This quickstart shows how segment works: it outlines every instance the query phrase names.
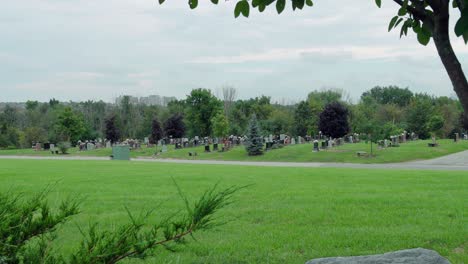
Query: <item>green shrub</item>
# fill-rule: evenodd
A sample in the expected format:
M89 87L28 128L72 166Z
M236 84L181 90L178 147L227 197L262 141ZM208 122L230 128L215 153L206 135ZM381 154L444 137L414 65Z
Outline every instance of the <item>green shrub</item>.
M67 154L69 149L71 146L70 142L60 142L58 145L58 147L61 153L63 154Z
M97 263L112 264L128 258L139 258L143 259L159 251L152 250L157 247L161 247L171 250L171 244L184 242L184 238L192 236L194 232L207 229L219 224L212 215L230 203L230 197L241 188L233 187L218 191L216 186L206 191L197 202L191 205L178 188L186 206L186 213L174 215L155 225L147 223L152 211L144 213L139 216L134 216L126 209L129 216L129 222L116 228L112 232L99 229L97 224L92 224L87 232L80 228L83 238L78 248L69 256L62 255L53 248L53 241L57 236L55 231L59 225L68 221L70 217L78 214L80 201L69 199L64 201L56 211L51 209L47 200L48 191L44 191L27 199L22 194L8 193L0 193L0 263L16 264L23 263L64 264L92 264Z

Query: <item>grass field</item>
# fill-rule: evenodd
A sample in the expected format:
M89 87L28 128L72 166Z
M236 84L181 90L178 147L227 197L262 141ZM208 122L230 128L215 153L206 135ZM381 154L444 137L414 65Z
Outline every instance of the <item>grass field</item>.
M194 159L214 160L266 161L305 162L338 162L361 163L387 163L417 160L430 159L465 150L468 150L468 141L462 141L456 144L451 140L438 140L440 146L435 148L428 148L427 143L432 141L416 141L403 144L399 147L395 148L380 149L374 144L374 148L375 157L371 158L359 158L356 154L357 151L366 151L370 154L370 144L363 143L353 144L348 144L328 150L316 153L312 151L312 144L292 145L267 152L263 156L253 157L249 157L243 147L236 147L227 152L218 152L204 153L204 146L175 150L173 146L169 146L169 151L158 156L158 158L187 159L191 159L188 154L190 152L197 152L198 156ZM111 149L99 149L91 151L86 151L80 152L75 148L70 150L70 155L89 156L111 156ZM0 155L52 155L49 151L36 151L29 149L21 150L1 150ZM131 157L153 157L157 149L144 147L131 152Z
M194 200L206 189L219 181L221 187L236 185L253 185L236 193L236 201L219 213L220 219L229 223L215 229L196 234L197 240L181 247L179 252L172 253L161 250L158 258L149 259L145 263L303 263L309 259L326 256L372 254L408 248L422 247L436 250L454 263L468 263L468 176L466 172L329 169L252 167L212 165L182 165L110 161L4 160L0 160L0 191L14 189L29 193L42 190L46 185L59 181L48 197L54 205L69 195L80 195L87 197L82 206L83 212L59 229L59 244L64 252L73 249L80 237L77 225L85 227L91 222L98 221L106 228L112 228L112 223L121 223L128 220L123 206L128 206L134 212L156 207L163 200L154 217L157 219L184 207L170 178L174 177L188 197Z

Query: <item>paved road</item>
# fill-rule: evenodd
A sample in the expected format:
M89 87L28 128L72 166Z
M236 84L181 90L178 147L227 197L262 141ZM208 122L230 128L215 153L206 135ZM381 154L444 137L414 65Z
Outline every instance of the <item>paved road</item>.
M152 159L154 158L142 158L132 159L132 161L145 162L167 163L186 164L199 164L222 165L260 166L279 167L301 167L316 168L320 167L325 168L349 168L372 169L401 169L428 170L464 170L468 171L468 151L457 153L430 160L385 164L365 164L343 163L321 163L313 162L309 163L291 162L257 162L235 161L194 160ZM109 157L91 157L69 156L46 156L42 157L38 156L0 156L0 159L28 159L61 160L109 160Z

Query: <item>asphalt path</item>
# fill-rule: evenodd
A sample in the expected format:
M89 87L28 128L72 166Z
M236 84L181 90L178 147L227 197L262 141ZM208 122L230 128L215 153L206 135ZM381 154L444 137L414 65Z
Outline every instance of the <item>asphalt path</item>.
M260 162L238 161L197 160L162 159L156 158L135 158L131 161L140 162L168 163L179 164L187 164L222 165L254 166L267 167L292 167L315 168L345 168L368 169L384 169L407 170L443 170L450 171L457 170L468 171L468 151L465 151L429 160L416 161L399 163L373 164L341 163L298 162ZM0 159L23 159L46 160L110 160L110 157L94 157L72 156L0 156Z

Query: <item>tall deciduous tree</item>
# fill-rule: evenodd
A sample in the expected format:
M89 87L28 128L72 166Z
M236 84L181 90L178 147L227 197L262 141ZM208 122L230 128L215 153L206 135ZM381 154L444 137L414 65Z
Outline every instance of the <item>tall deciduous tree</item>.
M190 95L187 96L186 103L187 108L186 114L189 132L190 136L208 136L212 134L211 119L222 109L222 105L220 101L212 94L210 90L199 88L201 89L195 89L191 91Z
M228 135L229 128L229 124L227 119L223 112L220 111L212 118L211 123L212 121L213 135L215 137L222 138Z
M149 140L151 144L155 144L161 139L163 135L162 130L160 123L156 117L154 117L152 121L151 131L151 135L149 139Z
M120 137L120 132L117 126L116 121L116 117L117 116L113 115L109 117L109 118L105 120L105 133L106 139L111 141L112 145L113 144L119 141Z
M439 56L445 68L452 83L453 87L461 102L465 112L468 112L468 82L460 63L452 47L449 34L450 30L449 21L451 5L460 15L454 27L455 34L459 37L463 37L466 43L468 43L468 0L391 0L398 8L397 15L391 19L388 29L389 31L400 26L400 36L407 35L410 28L416 33L419 44L426 45L433 39ZM238 18L241 14L248 18L251 8L256 9L262 12L269 6L274 4L278 13L282 13L286 6L286 0L238 0L234 10L234 16ZM313 6L313 0L291 0L290 2L293 10L302 9L306 6ZM188 0L190 8L195 9L198 5L198 0ZM374 0L379 8L382 4L382 0ZM218 4L219 0L210 0L214 4ZM161 5L166 0L158 0Z
M183 116L180 114L175 114L170 117L166 121L164 126L165 134L167 137L178 138L182 138L185 134L185 125L183 121Z
M309 135L308 134L309 130L311 126L312 120L313 118L312 111L309 105L306 101L301 101L297 106L294 113L294 122L295 128L294 128L296 135L303 136Z
M320 115L319 125L319 129L322 133L324 135L334 138L339 138L345 136L349 132L348 115L349 111L344 105L338 102L328 104Z
M81 113L77 114L73 112L73 110L69 107L65 107L63 111L59 114L56 126L58 136L61 135L62 139L70 142L75 143L80 140L82 135L85 133L86 129L83 118Z

